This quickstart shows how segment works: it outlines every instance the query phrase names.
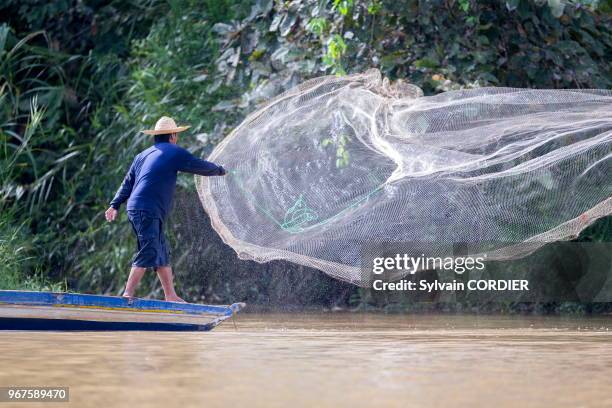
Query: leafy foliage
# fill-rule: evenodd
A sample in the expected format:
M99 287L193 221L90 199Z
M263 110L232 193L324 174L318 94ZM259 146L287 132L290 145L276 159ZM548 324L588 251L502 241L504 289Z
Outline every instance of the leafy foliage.
M93 170L108 167L122 156L114 154L116 147L109 143L117 135L107 135L106 144L98 144L96 128L114 116L113 105L120 97L126 79L127 65L106 46L122 35L125 25L113 32L107 22L102 24L104 35L94 28L96 17L108 13L108 9L84 9L81 3L61 2L40 7L42 2L9 2L0 5L2 16L10 16L10 21L0 24L0 139L3 149L0 155L3 164L0 208L2 220L10 220L29 233L16 236L25 238L33 254L33 262L23 263L22 275L26 277L42 270L50 279L61 280L67 276L73 285L82 267L73 253L95 238L100 229L99 198L107 192L113 176ZM34 28L32 33L22 36L10 26ZM147 13L133 13L135 21L141 21ZM119 20L130 19L128 15L115 14ZM112 257L105 256L106 261L112 261Z

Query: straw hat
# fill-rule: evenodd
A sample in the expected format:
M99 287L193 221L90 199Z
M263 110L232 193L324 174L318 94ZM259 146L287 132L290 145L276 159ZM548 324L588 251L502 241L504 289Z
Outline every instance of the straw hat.
M174 120L170 117L162 116L156 123L154 130L143 130L142 132L148 135L168 134L181 132L186 130L191 126L177 126Z

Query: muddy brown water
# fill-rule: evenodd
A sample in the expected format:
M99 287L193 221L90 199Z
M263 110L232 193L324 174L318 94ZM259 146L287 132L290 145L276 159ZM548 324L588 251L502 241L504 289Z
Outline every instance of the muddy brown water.
M236 329L230 321L208 333L119 332L93 333L27 332L0 332L0 386L70 386L70 403L0 403L0 408L11 406L140 407L515 407L612 407L612 317L593 318L458 316L341 314L245 314L236 318Z

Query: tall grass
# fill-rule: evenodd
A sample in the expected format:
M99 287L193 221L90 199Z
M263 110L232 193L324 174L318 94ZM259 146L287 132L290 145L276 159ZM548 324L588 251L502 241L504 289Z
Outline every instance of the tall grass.
M0 130L0 218L2 249L2 277L0 283L3 287L26 286L29 278L40 271L40 258L33 239L28 234L36 216L50 197L55 180L54 176L61 170L63 160L55 160L49 164L40 159L53 154L39 140L44 136L43 121L47 121L47 107L53 106L53 95L57 93L57 87L51 83L58 73L55 67L49 63L48 56L38 48L29 46L29 42L39 36L44 36L43 32L35 32L19 40L14 37L7 25L3 23L0 27ZM40 106L39 99L44 101L45 107ZM36 256L24 254L36 253Z
M55 39L45 31L36 31L20 38L6 23L0 26L0 174L0 205L5 253L15 253L9 269L21 271L0 283L4 286L26 285L28 277L42 274L52 281L65 281L72 289L116 294L123 284L135 244L128 223L123 219L110 225L104 221L103 213L135 154L150 143L150 139L138 132L142 127L152 125L160 114L169 114L192 123L196 132L208 132L215 126L209 111L218 95L205 92L205 84L193 84L192 78L213 67L218 49L211 32L211 20L230 19L230 2L223 2L222 8L216 1L209 1L200 8L198 2L176 0L168 3L152 0L145 3L131 3L124 7L144 8L138 13L131 12L116 16L104 8L103 12L121 20L142 21L142 15L161 7L170 7L145 39L134 44L132 57L107 51L113 47L105 46L104 51L73 55L59 50ZM131 36L136 31L146 31L140 26L124 35ZM183 18L185 8L192 9L188 18ZM29 254L26 258L17 255L15 251ZM106 39L123 31L119 28Z
M99 197L108 197L109 180L115 175L100 171L104 167L115 167L113 160L121 156L116 154L111 142L101 150L89 131L91 127L87 111L92 105L92 78L99 66L93 59L65 55L38 44L33 44L34 39L48 41L43 32L35 32L21 39L15 37L4 23L0 28L0 186L0 204L2 228L3 255L13 260L7 264L7 270L20 272L3 273L2 286L19 286L17 282L22 279L22 286L27 286L29 277L42 274L60 282L74 262L74 251L80 246L84 235L94 235L100 228L100 217L96 214L104 204ZM68 73L66 67L79 58L77 76ZM27 248L36 253L35 257L24 257L20 255L26 252L20 240L28 240ZM108 95L114 90L95 90ZM106 86L116 87L106 78Z
M14 289L44 291L61 291L66 289L66 283L61 281L52 282L47 278L44 270L38 262L37 254L32 246L28 236L28 232L26 224L16 225L13 224L14 219L7 213L3 212L0 216L0 289Z
M2 133L2 157L0 168L0 184L1 188L0 205L0 289L52 290L57 291L65 289L65 283L59 282L51 283L47 277L40 261L40 252L32 242L29 232L29 224L32 219L19 213L35 205L31 200L41 196L45 189L40 187L45 183L34 183L29 192L23 186L18 183L19 176L18 165L24 163L35 168L36 164L30 142L36 133L45 111L38 108L36 96L31 101L29 118L22 136ZM0 102L7 97L3 92L0 96Z

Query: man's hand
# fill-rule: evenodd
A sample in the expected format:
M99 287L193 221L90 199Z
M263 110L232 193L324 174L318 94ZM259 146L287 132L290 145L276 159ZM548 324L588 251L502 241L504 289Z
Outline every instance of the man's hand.
M105 214L106 220L109 222L111 222L115 220L117 216L118 212L117 210L111 207L110 207L106 210Z

